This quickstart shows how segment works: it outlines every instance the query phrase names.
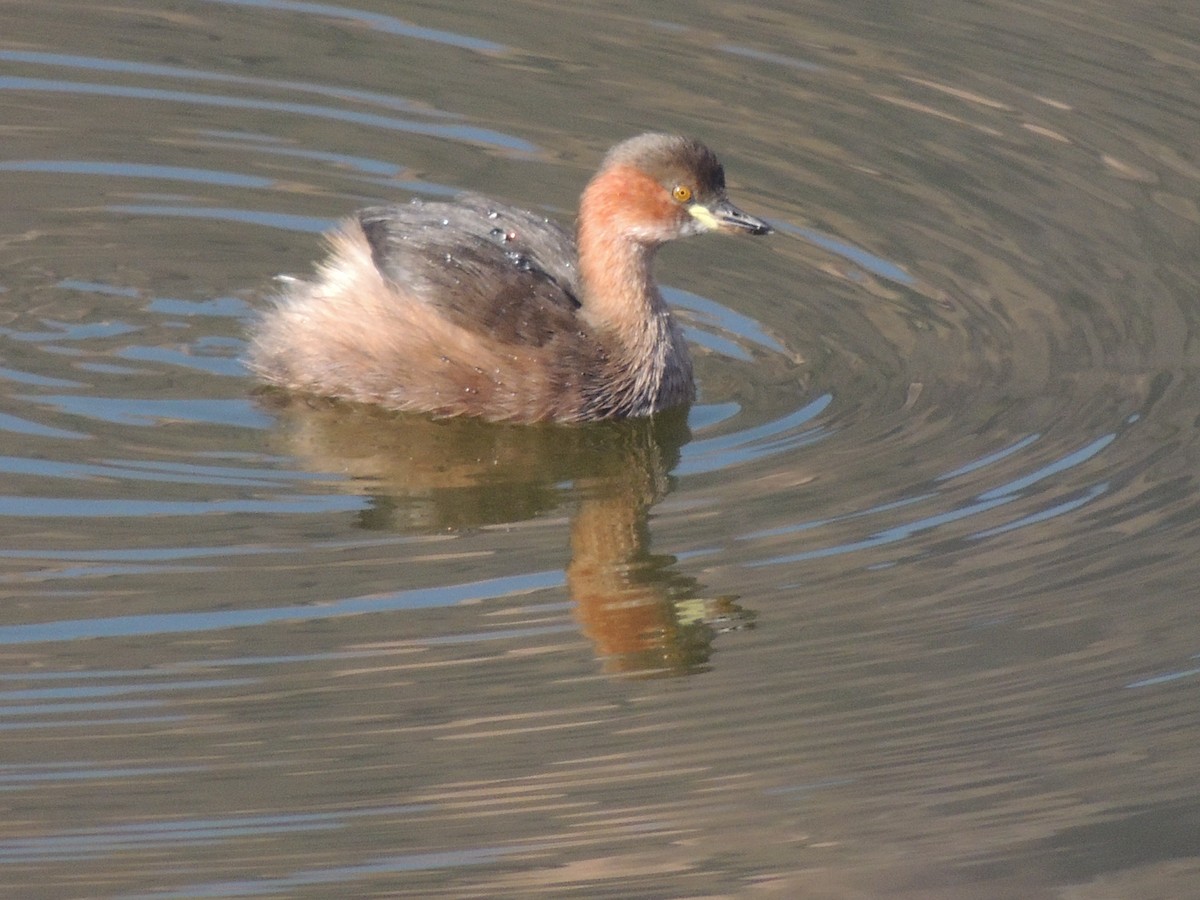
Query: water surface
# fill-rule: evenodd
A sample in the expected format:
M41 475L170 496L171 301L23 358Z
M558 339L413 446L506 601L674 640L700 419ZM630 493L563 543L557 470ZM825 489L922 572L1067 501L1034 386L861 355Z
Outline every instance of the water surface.
M215 0L107 5L51 0L0 5L0 724L0 886L20 897L649 896L1153 898L1200 893L1196 687L1200 684L1197 293L1200 181L1196 12L1150 4L792 4L563 7ZM303 273L320 251L319 232L362 203L482 191L571 222L578 191L610 142L646 129L692 132L720 151L737 202L777 226L773 239L700 238L663 251L659 273L695 347L701 399L686 415L584 428L511 428L424 419L260 395L240 364L248 324L271 299L274 273Z

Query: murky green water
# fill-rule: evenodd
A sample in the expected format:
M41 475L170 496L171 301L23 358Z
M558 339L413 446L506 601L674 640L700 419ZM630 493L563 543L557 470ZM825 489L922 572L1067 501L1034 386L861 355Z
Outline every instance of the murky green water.
M1200 728L1198 314L1200 278L1200 14L1181 4L508 4L189 0L112 4L0 2L0 888L12 897L627 897L1176 898L1200 893ZM646 129L691 132L719 150L739 204L777 226L771 240L697 239L665 250L658 270L696 348L701 397L685 418L574 429L492 427L261 398L239 364L247 326L280 272L305 272L331 222L368 201L483 191L571 222L578 192L610 142Z

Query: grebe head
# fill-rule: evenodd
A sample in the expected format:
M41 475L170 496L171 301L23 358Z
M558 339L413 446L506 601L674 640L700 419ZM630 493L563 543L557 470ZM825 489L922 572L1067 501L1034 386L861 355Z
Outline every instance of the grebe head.
M699 141L676 135L648 133L622 141L610 150L583 194L580 212L581 230L597 225L607 233L652 247L675 238L717 230L746 232L757 235L770 234L773 229L762 220L740 211L726 196L724 170L713 152Z

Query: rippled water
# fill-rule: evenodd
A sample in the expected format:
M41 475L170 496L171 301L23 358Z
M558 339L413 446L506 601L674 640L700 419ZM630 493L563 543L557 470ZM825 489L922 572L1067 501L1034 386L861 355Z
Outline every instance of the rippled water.
M330 4L268 0L93 3L0 3L0 609L0 887L19 897L647 896L1175 898L1200 894L1200 730L1195 711L1200 680L1197 289L1200 284L1200 14L1181 4L699 4L621 5ZM326 226L364 202L482 190L570 222L579 189L610 142L648 128L696 133L721 152L737 202L777 226L771 240L703 239L668 248L659 271L696 347L701 399L686 417L584 428L508 428L422 419L260 396L239 362L249 321L269 300L274 272L305 272Z

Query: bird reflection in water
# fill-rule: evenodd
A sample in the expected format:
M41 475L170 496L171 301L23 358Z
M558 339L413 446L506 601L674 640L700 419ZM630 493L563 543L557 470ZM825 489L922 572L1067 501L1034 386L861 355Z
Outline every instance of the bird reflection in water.
M369 493L372 503L359 519L363 528L414 533L448 531L521 521L551 512L564 502L563 482L573 483L578 500L571 514L567 584L582 631L591 640L606 673L629 675L683 675L705 670L716 634L752 626L754 616L730 597L705 597L697 580L679 571L674 557L649 552L648 510L668 492L670 471L689 436L684 410L649 418L575 426L504 426L467 419L432 419L307 398L291 398L271 393L263 396L282 421L291 452L313 471L346 473L345 486Z

